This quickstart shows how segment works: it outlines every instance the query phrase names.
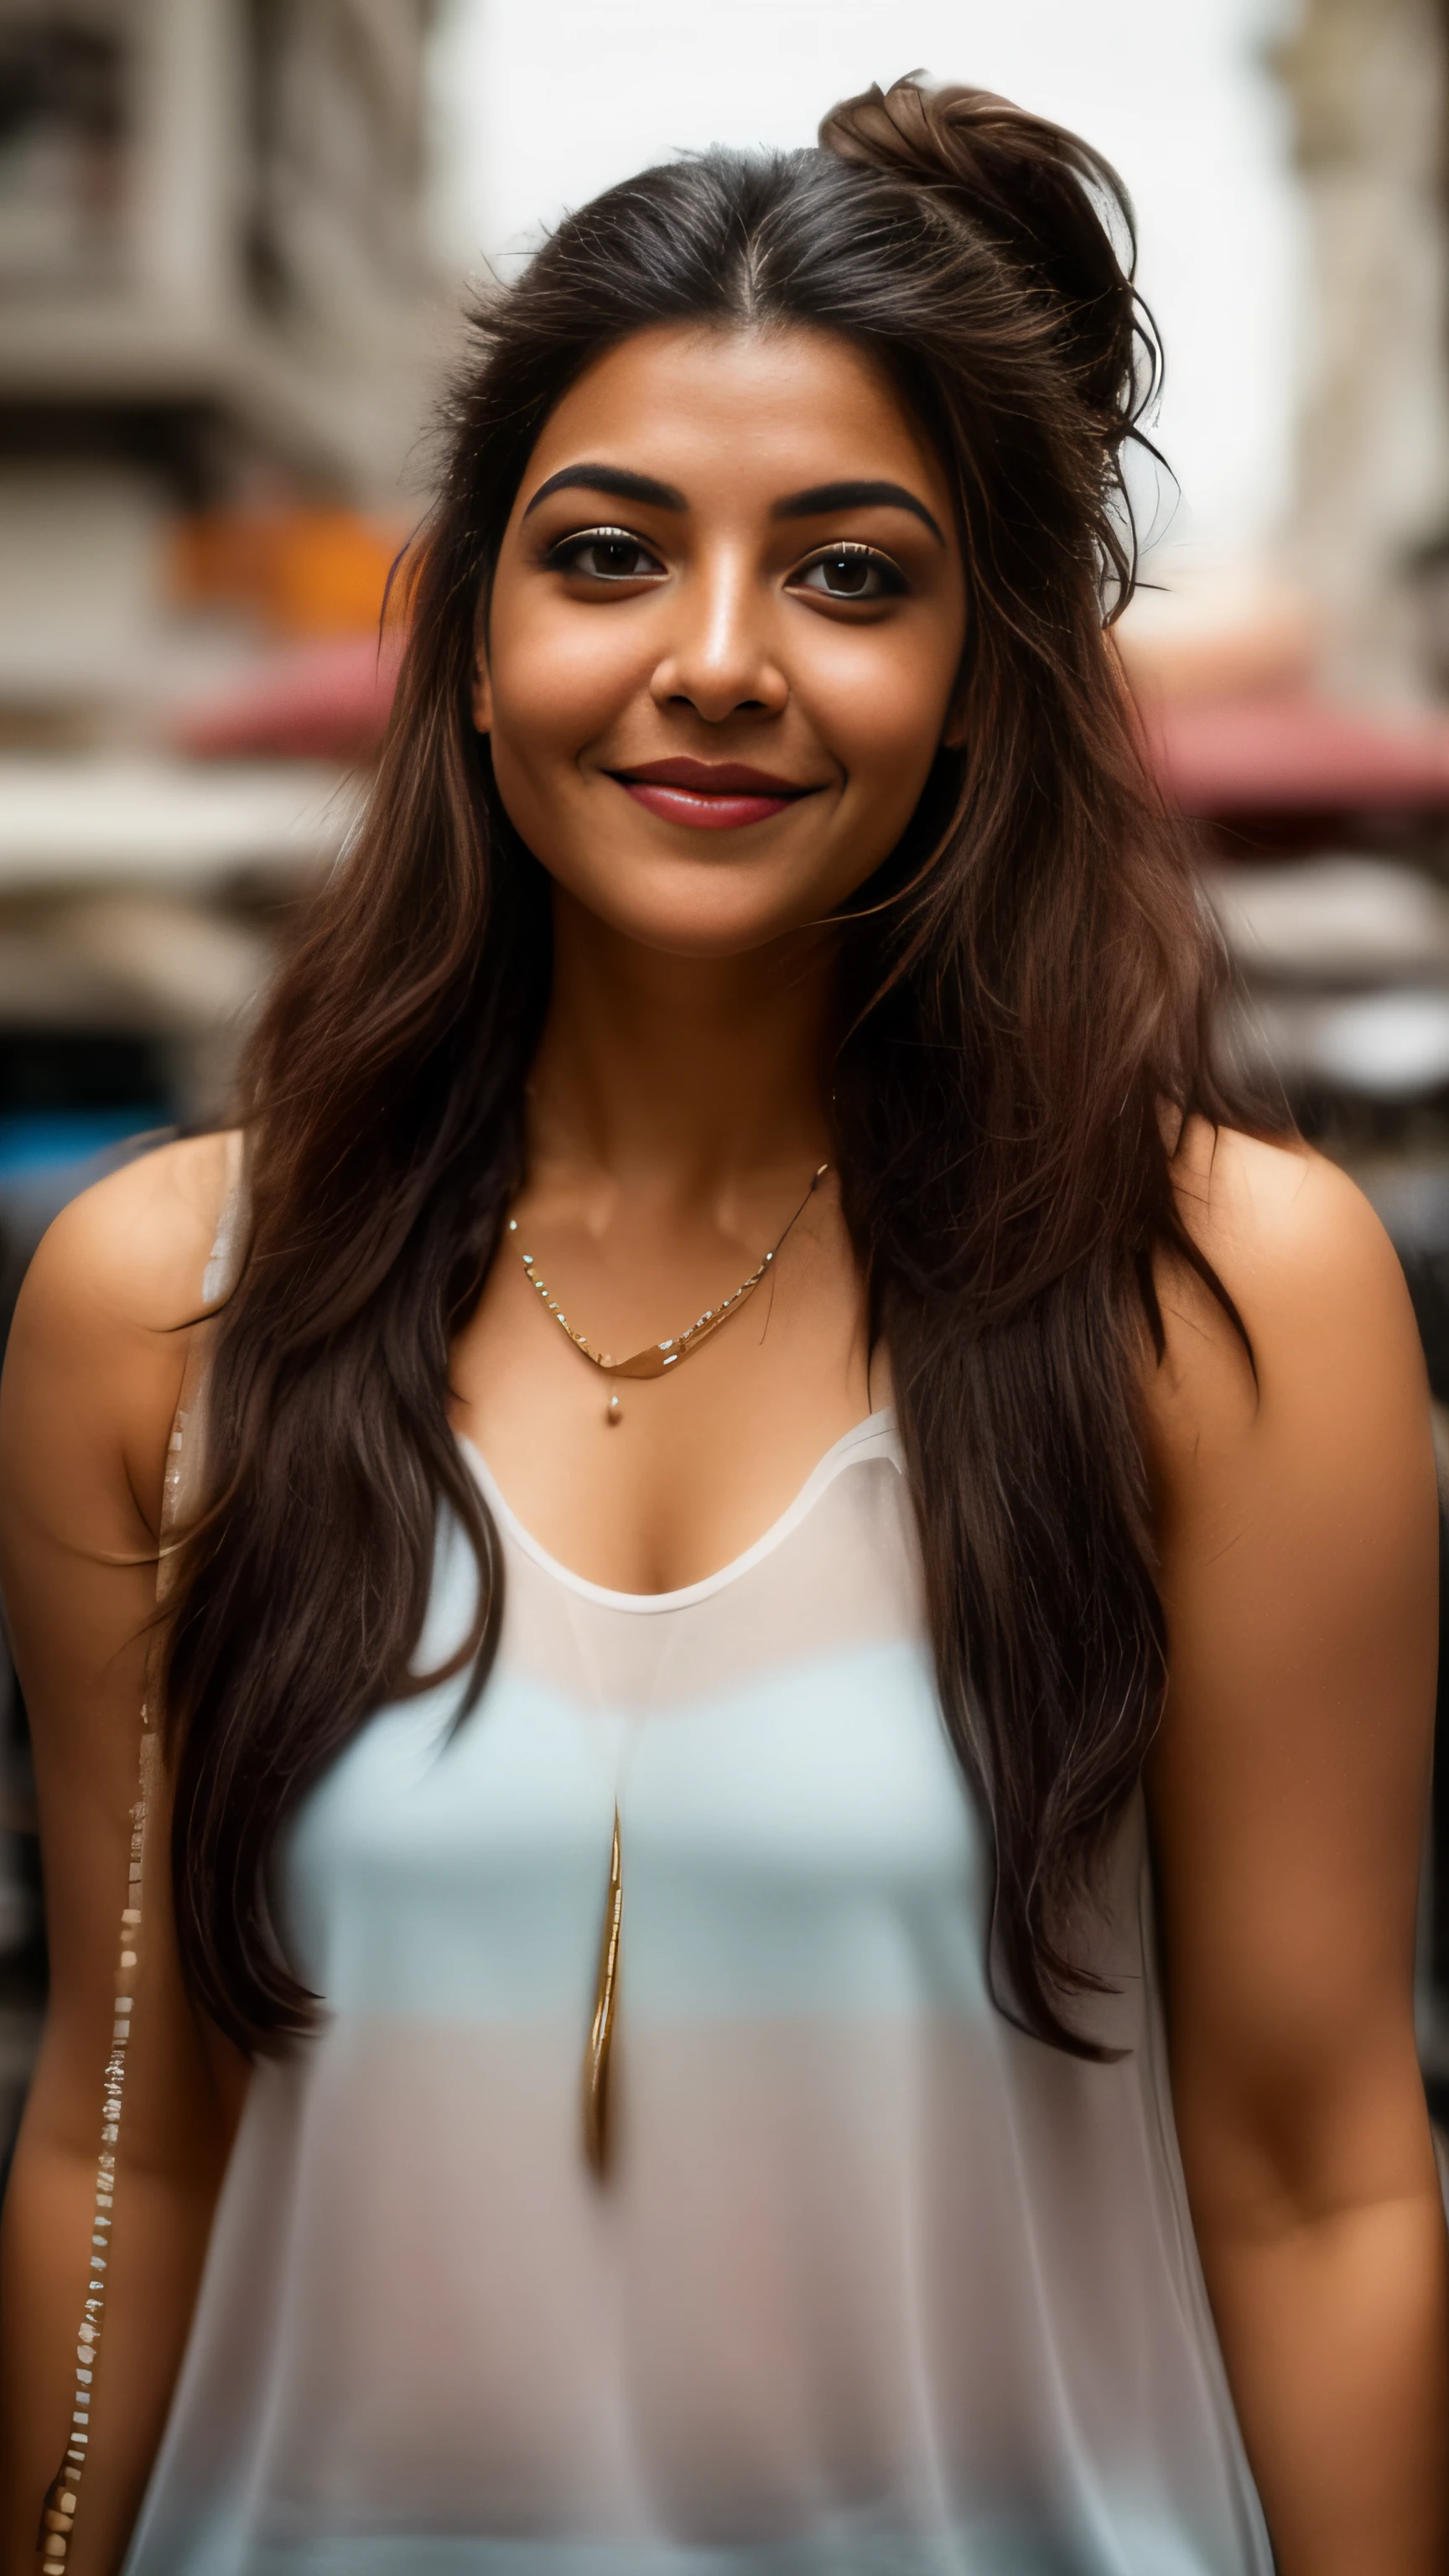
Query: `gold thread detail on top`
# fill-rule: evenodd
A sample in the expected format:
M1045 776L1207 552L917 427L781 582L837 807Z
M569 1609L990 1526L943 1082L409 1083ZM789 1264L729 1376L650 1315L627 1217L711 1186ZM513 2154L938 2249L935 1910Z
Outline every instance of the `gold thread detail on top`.
M609 2071L615 2024L623 1897L622 1884L620 1818L615 1801L610 1866L601 1931L595 2006L583 2070L583 2129L585 2156L594 2174L602 2178L607 2168L609 2140Z
M126 1900L121 1912L110 2045L102 2081L102 2116L85 2301L77 2335L70 2424L62 2463L46 2494L37 2533L37 2563L42 2576L63 2576L75 2527L81 2483L89 2450L92 2404L104 2320L126 2067L142 1971L148 1822L157 1805L162 1758L155 1716L157 1638L154 1631L148 1649L141 1707L137 1797L131 1809ZM191 1395L201 1376L200 1350L195 1344L185 1366L181 1401L174 1416L164 1471L156 1568L156 1599L163 1604L172 1582L185 1475L192 1465L187 1426L193 1430ZM228 1192L202 1284L203 1303L214 1307L228 1290L244 1209L240 1137L228 1141Z
M61 2576L68 2559L90 2439L92 2403L105 2314L124 2085L141 1966L147 1829L159 1768L159 1748L153 1709L153 1675L148 1672L141 1710L141 1736L137 1796L130 1811L127 1886L118 1939L110 2043L102 2080L101 2120L85 2299L77 2331L70 2421L62 2463L45 2496L35 2543L42 2576ZM163 1491L162 1533L172 1522L187 1415L178 1409L170 1436ZM158 1552L157 1595L163 1599L170 1572L165 1553Z
M154 1769L155 1735L148 1694L142 1713L142 1754L137 1799L130 1812L127 1900L121 1920L110 2045L103 2076L102 2114L85 2299L77 2334L73 2374L71 2419L62 2463L45 2497L36 2544L40 2567L56 2576L66 2565L90 2439L91 2405L105 2309L115 2190L116 2154L140 1952L146 1825Z
M618 1361L592 1343L584 1333L572 1326L537 1271L533 1256L524 1250L520 1255L526 1274L544 1306L574 1344L594 1366L609 1377L636 1380L658 1379L686 1358L733 1316L759 1287L830 1165L826 1162L815 1171L807 1191L775 1245L767 1252L754 1272L716 1308L707 1309L687 1329ZM623 1417L618 1397L612 1395L605 1420L616 1425ZM509 1218L509 1232L518 1232L518 1220Z

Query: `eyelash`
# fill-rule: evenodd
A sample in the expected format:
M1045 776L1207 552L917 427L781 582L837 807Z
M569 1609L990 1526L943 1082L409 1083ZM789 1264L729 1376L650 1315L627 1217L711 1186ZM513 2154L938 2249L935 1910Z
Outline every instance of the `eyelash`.
M898 567L885 553L859 540L845 540L819 549L791 576L791 586L804 587L804 576L830 563L848 563L876 576L878 587L868 592L832 591L822 585L808 594L840 604L874 604L882 599L904 595L909 585ZM557 571L578 573L605 586L655 578L652 572L587 572L581 559L588 547L608 546L626 549L657 563L651 549L629 529L605 524L571 534L553 544L545 558L548 567Z
M862 598L866 604L907 593L908 583L898 566L885 554L861 541L839 541L818 551L799 570L794 580L801 583L805 574L829 563L847 563L878 576L879 587L872 593L833 592L822 588L812 594L848 604Z
M550 568L566 572L581 572L584 568L578 559L589 546L608 545L629 549L654 561L651 549L630 530L608 525L601 525L567 536L549 549L545 560ZM606 583L618 583L652 577L646 574L596 573L587 577Z

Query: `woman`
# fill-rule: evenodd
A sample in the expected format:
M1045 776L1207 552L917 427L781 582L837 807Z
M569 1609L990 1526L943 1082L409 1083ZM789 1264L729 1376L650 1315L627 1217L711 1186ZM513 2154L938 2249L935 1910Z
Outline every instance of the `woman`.
M655 169L570 218L481 329L412 595L408 654L372 808L255 1040L238 1196L229 1139L173 1144L78 1201L41 1250L14 1331L4 1408L6 1592L36 1740L54 1941L55 1998L7 2212L9 2568L29 2567L42 2492L50 2564L215 2575L887 2570L1244 2576L1412 2576L1444 2563L1445 2233L1413 2043L1409 1980L1432 1683L1435 1502L1422 1373L1396 1264L1351 1186L1220 1088L1205 1057L1206 954L1179 845L1145 778L1102 622L1131 579L1118 464L1151 373L1119 183L1082 143L981 93L901 84L836 110L815 153ZM207 1470L177 1519L146 1851L128 1885L136 1732L172 1416L191 1467L205 1366Z

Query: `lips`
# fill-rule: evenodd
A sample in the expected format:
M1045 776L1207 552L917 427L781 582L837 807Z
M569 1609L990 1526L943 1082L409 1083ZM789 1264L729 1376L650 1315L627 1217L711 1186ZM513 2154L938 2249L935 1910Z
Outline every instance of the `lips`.
M680 757L654 762L611 774L630 796L662 819L698 829L729 830L765 821L816 790L742 764L708 763Z

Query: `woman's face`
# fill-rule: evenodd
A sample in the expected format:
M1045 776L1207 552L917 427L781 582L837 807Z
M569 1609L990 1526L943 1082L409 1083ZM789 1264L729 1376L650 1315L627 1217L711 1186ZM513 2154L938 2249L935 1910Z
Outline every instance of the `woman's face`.
M965 632L965 587L949 487L937 458L877 367L845 341L815 330L684 328L645 331L602 358L567 392L540 435L505 532L477 676L474 720L490 736L497 787L515 827L558 884L588 910L648 948L692 956L743 953L835 911L891 851L909 820L947 730Z

